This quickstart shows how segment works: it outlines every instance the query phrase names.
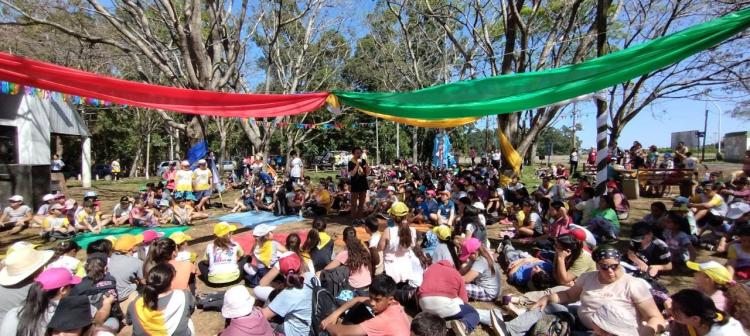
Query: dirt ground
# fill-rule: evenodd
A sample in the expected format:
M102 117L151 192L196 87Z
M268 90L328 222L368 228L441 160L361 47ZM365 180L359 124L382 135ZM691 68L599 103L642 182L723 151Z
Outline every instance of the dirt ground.
M143 181L127 181L113 182L101 182L92 188L98 192L102 201L102 209L112 209L121 196L135 194ZM206 244L213 239L212 227L217 221L214 217L227 213L229 209L213 208L209 210L211 218L198 222L186 232L194 238L190 245L191 250L200 256L205 249ZM197 335L215 335L224 328L224 320L219 313L196 310L192 317L197 330ZM622 237L628 237L631 225L648 213L650 203L659 200L663 201L667 204L671 204L671 199L640 198L635 200L630 200L631 210L629 219L622 222ZM681 289L690 287L692 283L692 272L685 270L676 270L673 274L661 276L659 282L673 292ZM7 237L0 235L0 251L4 252L7 247L16 241L23 240L41 244L37 229L31 228L14 237ZM341 234L344 228L351 223L351 218L345 217L332 216L327 218L329 234ZM274 232L287 233L309 228L312 220L306 219L301 222L282 224ZM740 165L724 163L709 164L709 169L724 171L726 177L730 172L740 169ZM707 251L699 250L698 261L716 260L722 263L726 260L724 256ZM488 234L494 246L498 245L501 239L498 226L492 224L488 229ZM503 276L502 294L519 294L519 290L508 284ZM235 191L223 195L224 205L230 206L239 193ZM69 188L70 196L80 200L83 196L84 189L77 187ZM225 288L209 288L198 280L198 292L207 292L227 289ZM472 304L478 308L500 307L493 303L482 303L478 302ZM478 329L471 335L489 335L485 329ZM627 243L627 239L620 241L624 250ZM239 229L237 233L245 232L249 229ZM336 252L343 247L336 246ZM211 202L219 202L218 197ZM84 257L83 252L80 257Z

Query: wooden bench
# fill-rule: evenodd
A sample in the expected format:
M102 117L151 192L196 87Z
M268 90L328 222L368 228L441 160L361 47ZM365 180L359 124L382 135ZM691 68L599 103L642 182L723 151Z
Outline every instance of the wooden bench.
M695 170L689 169L660 169L639 169L637 172L637 178L640 188L642 196L646 196L663 197L667 186L679 186L680 190L680 195L688 197L692 195Z

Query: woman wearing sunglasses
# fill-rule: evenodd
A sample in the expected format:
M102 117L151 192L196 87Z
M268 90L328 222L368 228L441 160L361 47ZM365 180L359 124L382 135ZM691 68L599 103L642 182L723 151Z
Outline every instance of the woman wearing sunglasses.
M585 273L576 279L573 286L567 290L546 296L541 299L527 312L505 325L503 329L510 335L523 335L545 314L569 310L562 305L580 301L580 308L570 311L576 318L575 329L594 330L592 318L600 307L606 303L630 314L642 325L641 321L647 324L637 331L639 335L654 335L665 330L666 323L653 299L645 282L623 272L620 266L621 253L612 247L604 245L599 247L593 251L593 258L597 265L597 271Z

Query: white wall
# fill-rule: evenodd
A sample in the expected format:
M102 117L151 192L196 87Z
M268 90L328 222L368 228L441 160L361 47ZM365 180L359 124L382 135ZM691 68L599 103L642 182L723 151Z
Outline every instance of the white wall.
M38 165L48 165L51 163L50 148L50 132L49 111L51 107L49 103L43 103L43 99L28 96L24 96L20 105L16 118L16 123L18 138L19 164Z
M747 132L739 132L735 133L731 133L726 135L724 139L724 147L723 145L724 158L726 161L737 162L742 162L745 156L745 151L750 149L750 137L747 136Z

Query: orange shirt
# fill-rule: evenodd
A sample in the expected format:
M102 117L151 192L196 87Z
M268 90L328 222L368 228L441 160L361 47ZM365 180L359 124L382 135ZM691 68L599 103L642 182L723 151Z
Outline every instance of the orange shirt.
M172 281L171 286L172 290L183 290L190 291L189 282L192 274L197 273L197 269L195 265L186 261L182 261L172 260L168 262L175 268L176 272L175 276Z

